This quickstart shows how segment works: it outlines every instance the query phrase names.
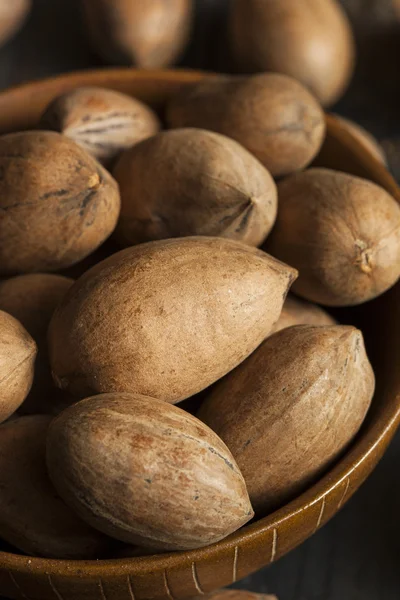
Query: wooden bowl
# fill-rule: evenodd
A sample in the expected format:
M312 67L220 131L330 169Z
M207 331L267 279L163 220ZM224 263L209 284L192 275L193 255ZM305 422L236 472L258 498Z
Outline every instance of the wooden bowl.
M372 471L395 433L400 416L400 285L379 299L350 312L350 318L362 326L377 375L377 390L370 413L358 437L338 463L317 483L296 499L276 512L245 527L220 543L199 550L147 557L97 561L75 561L42 559L0 552L0 594L12 598L47 600L139 600L151 599L171 600L200 595L230 584L275 561L313 534L340 509ZM73 74L23 85L0 94L0 132L35 127L43 109L51 99L62 92L80 85L100 85L131 94L158 108L183 84L196 81L206 75L194 72L170 71L141 72L129 69L113 69ZM365 177L381 185L400 201L400 190L388 172L331 116L327 116L328 137L316 163Z

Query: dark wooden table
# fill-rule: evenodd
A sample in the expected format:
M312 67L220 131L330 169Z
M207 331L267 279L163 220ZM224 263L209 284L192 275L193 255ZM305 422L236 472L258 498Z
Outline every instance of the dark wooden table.
M302 546L275 564L239 583L238 587L277 594L281 600L400 600L400 516L400 437L398 436L375 472L359 492L344 508L341 513ZM400 77L400 26L395 20L388 0L342 0L353 20L357 34L359 50L359 62L352 86L335 110L357 120L371 130L382 142L389 156L392 169L400 178ZM101 62L91 53L80 18L77 0L33 0L34 8L28 22L18 36L0 51L0 89L23 81L71 70L100 66ZM182 64L197 68L214 69L218 66L225 12L229 0L198 0L195 35Z

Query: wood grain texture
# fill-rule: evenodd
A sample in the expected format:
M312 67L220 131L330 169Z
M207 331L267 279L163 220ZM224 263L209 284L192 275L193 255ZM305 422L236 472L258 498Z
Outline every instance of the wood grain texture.
M275 593L282 600L398 600L400 585L398 558L400 551L400 522L398 518L398 507L400 503L400 484L397 474L400 457L400 438L399 434L375 472L352 500L345 504L352 492L352 480L346 477L339 485L332 498L343 510L314 536L281 560L234 585L241 588L266 593ZM400 26L394 22L389 0L343 0L356 20L360 60L352 87L334 111L354 119L371 130L389 151L389 159L392 167L400 176L398 102L400 97L398 83L398 58L400 54ZM17 37L0 50L0 88L20 82L71 70L100 66L99 60L91 53L78 18L78 0L35 0L32 14L27 24ZM194 37L184 61L192 67L210 69L218 67L224 54L221 31L228 0L198 0ZM245 573L242 549L234 543L229 554L229 564L215 567L232 580L241 578ZM0 572L0 586L10 596L26 598L26 576L9 574ZM52 582L64 600L78 600L78 594L90 598L99 588L82 582L74 596L67 592L66 583L52 576ZM160 585L167 581L172 598L177 598L183 584L189 576L174 568L166 570L166 581L161 574ZM141 582L125 574L120 581L124 591L117 600L136 600L136 593L142 589ZM272 556L273 533L265 535L265 545L254 552L256 557L261 553ZM48 582L38 585L35 598L39 599L47 593L48 598L57 599ZM328 519L333 510L330 500L326 502L320 526ZM322 504L321 498L316 506L311 508L316 527ZM277 537L275 552L280 553L280 532ZM203 583L203 567L198 566L198 576Z

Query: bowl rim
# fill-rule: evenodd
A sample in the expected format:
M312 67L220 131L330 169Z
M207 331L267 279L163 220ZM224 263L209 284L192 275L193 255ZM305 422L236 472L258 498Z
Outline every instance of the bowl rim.
M400 422L400 388L391 401L386 403L380 415L372 425L360 433L339 461L320 479L292 501L269 515L249 524L217 543L194 550L140 557L115 558L96 560L76 560L45 558L0 551L0 566L20 572L45 571L48 576L54 575L79 576L83 570L90 576L95 576L106 567L110 576L119 574L123 565L129 564L129 572L133 575L145 572L151 573L156 568L170 568L180 564L183 560L195 563L213 555L217 557L223 551L235 551L235 558L238 546L262 536L266 531L275 531L280 524L320 502L333 489L343 484L344 488L338 508L344 505L352 473L380 447L386 445L393 436ZM107 68L82 70L19 84L0 92L0 109L3 103L9 104L13 98L43 91L49 92L55 86L62 89L71 89L80 85L96 85L96 82L106 75L111 88L113 79L116 81L133 79L144 82L169 81L174 80L178 83L191 83L214 74L201 71L183 69L137 70L130 68ZM364 166L378 175L382 185L400 202L400 189L384 165L368 152L354 136L341 126L333 115L326 114L327 127L350 148ZM275 558L273 545L271 561Z

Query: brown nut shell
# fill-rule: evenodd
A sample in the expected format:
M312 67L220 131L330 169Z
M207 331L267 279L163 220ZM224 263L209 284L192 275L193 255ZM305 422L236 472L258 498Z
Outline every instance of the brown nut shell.
M74 284L53 316L49 329L49 345L53 374L58 385L79 398L98 393L123 391L143 394L174 403L193 395L217 380L239 364L262 342L278 319L288 289L297 272L259 250L232 240L207 237L187 237L144 244L118 252L89 271Z
M0 499L0 537L17 548L30 555L46 557L78 559L89 558L98 558L110 550L114 542L82 522L58 496L47 474L45 458L47 431L52 418L45 416L26 416L3 424L0 428L0 487L2 491Z
M316 156L323 142L326 130L324 113L317 101L305 87L293 79L284 75L268 73L247 77L215 76L185 88L172 98L168 107L168 122L171 127L193 127L211 130L232 138L241 144L248 150L275 176L282 176L305 168Z
M30 131L0 136L0 168L2 175L0 182L0 275L9 275L26 272L53 271L69 266L81 260L96 249L113 231L119 215L120 202L117 184L106 170L80 147L67 137L54 132Z
M113 64L125 64L147 69L166 67L173 64L179 57L189 39L192 21L192 0L133 0L82 0L88 35L96 52L105 60Z
M23 24L28 15L32 5L31 0L0 0L0 45L4 44L16 34Z
M284 74L295 78L308 88L325 107L331 105L339 99L347 87L353 73L355 58L355 44L350 24L342 6L335 0L308 0L304 2L292 0L233 0L230 15L229 30L230 44L235 63L240 72L258 72L271 71Z
M329 306L355 305L375 298L396 283L400 275L400 208L396 201L383 189L370 181L340 172L327 169L311 169L306 172L294 175L279 183L278 188L280 208L275 227L267 241L268 250L275 256L299 269L300 275L293 289L300 296L314 302Z
M43 273L36 273L16 276L0 282L0 310L7 312L19 320L36 342L41 345L46 344L47 330L52 314L74 281L70 278L55 274Z
M121 245L128 246L152 240L197 235L226 237L258 246L265 240L275 221L277 210L277 189L272 177L259 161L237 142L224 136L204 130L187 128L164 132L144 141L122 155L116 164L113 174L120 188L121 200L121 212L115 236Z
M369 152L380 162L386 166L387 164L387 160L385 152L383 148L375 137L363 127L357 123L344 117L335 114L335 119L338 120L342 128L349 132L354 138L363 145L365 149Z
M370 404L374 390L374 375L366 354L362 334L358 329L347 326L320 327L301 325L282 330L269 338L243 363L216 386L200 409L199 417L223 439L231 451L244 476L251 500L256 512L263 514L285 503L301 492L326 470L345 448L360 428Z
M47 108L41 119L40 125L42 129L49 129L57 131L72 139L97 159L104 164L110 164L122 151L131 147L140 141L157 133L160 128L160 122L152 109L136 99L116 91L97 87L82 87L65 93L53 100Z
M286 299L280 316L271 333L271 335L283 329L297 325L314 325L325 326L337 324L335 319L323 309L317 305L300 299L290 294L289 294Z
M103 532L124 542L163 549L183 550L201 547L219 541L252 519L253 513L243 478L225 444L207 427L196 418L177 407L144 396L125 394L103 394L85 400L71 407L54 420L49 429L47 448L47 462L50 475L58 491L69 505L90 524Z
M19 321L7 313L0 310L0 423L4 421L16 411L25 399L29 392L31 387L34 375L34 367L37 351L37 346L32 338Z
M55 309L73 283L72 279L58 275L46 273L37 273L17 276L0 282L0 309L10 314L18 319L35 341L38 347L33 384L28 396L19 410L20 414L48 413L53 412L59 392L52 379L48 357L47 342L47 331L50 320Z

